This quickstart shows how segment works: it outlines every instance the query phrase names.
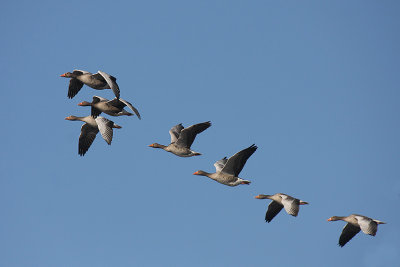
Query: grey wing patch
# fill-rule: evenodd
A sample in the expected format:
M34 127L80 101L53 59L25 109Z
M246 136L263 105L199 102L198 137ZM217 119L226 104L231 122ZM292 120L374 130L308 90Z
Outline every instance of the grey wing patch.
M120 92L118 84L116 82L116 78L106 73L99 70L98 72L105 80L114 93L117 98L118 100L120 96Z
M286 212L291 215L296 217L298 215L299 209L299 200L289 196L283 194L281 195L282 201L282 203Z
M95 139L97 134L99 130L98 129L93 127L86 123L81 127L81 133L79 138L78 153L80 156L84 156L92 144Z
M375 236L378 228L378 224L376 222L369 218L362 216L355 216L355 217L357 220L362 231L366 234L370 235Z
M138 110L134 107L133 106L131 103L123 99L119 99L122 103L129 107L136 115L140 120L141 118L141 116Z
M229 158L222 171L226 173L238 176L250 156L256 151L258 147L254 144L249 147L240 151Z
M202 132L211 126L211 122L209 121L207 122L199 123L191 126L182 130L177 141L176 140L176 145L190 149L191 146L195 139L197 135L198 134Z
M98 124L98 128L104 140L110 145L113 137L113 130L112 128L114 124L113 122L103 117L100 117L100 116L95 119L97 124Z
M72 99L80 90L83 86L83 83L77 79L75 78L71 78L69 83L68 94L68 98Z
M273 201L268 205L268 209L266 213L265 218L266 222L271 222L274 217L282 210L283 207L284 206L279 203L275 201Z
M223 168L225 165L227 161L227 159L225 156L223 159L219 160L218 161L214 163L215 169L216 167L216 172L220 172Z
M183 124L179 124L173 127L169 130L169 133L171 137L171 143L175 143L178 139L181 132L184 127L181 125Z
M339 246L343 247L346 243L350 241L356 234L360 232L361 229L353 224L347 223L344 227L340 236L339 241Z

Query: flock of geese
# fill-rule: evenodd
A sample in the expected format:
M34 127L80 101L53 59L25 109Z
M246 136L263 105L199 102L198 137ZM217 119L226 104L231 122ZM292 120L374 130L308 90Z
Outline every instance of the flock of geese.
M99 116L102 112L111 116L131 116L135 114L141 120L139 112L132 104L125 100L120 98L120 91L115 77L101 71L94 74L81 70L75 70L61 75L61 77L70 78L68 93L68 98L72 99L80 90L84 84L96 90L110 89L114 92L115 97L112 101L98 96L93 96L92 102L83 101L77 105L83 106L91 106L91 115L84 117L70 116L65 118L66 120L86 122L81 128L81 133L79 139L78 154L83 157L93 142L99 131L105 141L110 145L113 137L113 128L122 128L107 118ZM242 184L250 184L250 181L238 177L245 164L252 154L257 150L257 146L253 144L230 157L219 160L214 163L216 172L210 173L200 170L192 174L196 175L205 176L215 181L228 186L236 186ZM199 134L211 126L211 122L207 121L184 128L182 124L178 124L169 130L171 141L167 146L156 143L149 145L149 147L162 149L181 157L189 157L202 155L190 149L198 133ZM366 234L374 236L376 235L378 224L385 224L384 222L361 215L354 214L345 217L337 216L330 217L327 221L334 221L341 220L347 222L343 229L339 239L339 246L343 247L348 242L358 233L362 231ZM265 219L268 224L283 208L289 215L297 216L301 205L309 204L304 201L282 193L278 193L273 195L257 195L255 199L268 199L272 200L268 206ZM135 113L133 114L123 108L127 107Z
M82 106L91 106L91 115L83 117L72 116L72 115L65 118L66 120L75 121L81 121L85 122L81 128L81 133L79 139L78 152L80 156L84 156L94 141L98 132L99 132L107 144L111 145L113 134L113 128L123 128L112 121L106 118L99 116L102 112L111 116L121 116L123 115L132 116L133 114L125 110L124 107L129 107L136 115L140 120L141 118L139 111L129 102L120 98L120 92L118 84L116 82L116 78L104 72L100 71L94 74L81 70L74 70L72 73L68 72L61 75L61 77L70 78L68 93L68 98L72 99L80 91L84 84L94 89L100 90L107 89L112 89L115 95L115 99L111 100L97 96L93 96L92 102L83 101L77 105Z

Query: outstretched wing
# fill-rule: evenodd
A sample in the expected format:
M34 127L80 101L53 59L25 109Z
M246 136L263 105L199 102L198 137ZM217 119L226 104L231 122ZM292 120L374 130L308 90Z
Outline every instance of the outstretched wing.
M355 217L357 220L362 231L366 234L370 235L375 236L378 228L378 224L374 221L371 219L364 216L355 216Z
M173 127L169 130L169 133L171 137L171 143L175 143L178 139L181 132L184 128L182 125L183 124L179 124Z
M339 239L339 246L343 247L346 243L350 241L356 234L360 232L361 229L353 224L347 223L344 227L342 231L341 235Z
M83 86L83 83L77 79L75 78L71 78L69 83L68 94L68 98L72 99L80 90Z
M300 202L299 199L294 198L283 194L281 195L282 201L282 203L286 212L291 215L296 217L298 214L299 210L299 206Z
M184 128L181 132L177 141L176 140L176 145L190 149L191 146L195 139L196 135L202 132L211 126L211 122L209 121L193 125L187 128Z
M113 122L103 117L100 116L95 119L98 126L98 128L104 140L105 140L110 146L112 141L113 135L113 130L112 128L114 124Z
M80 156L84 156L92 144L95 139L97 134L99 130L97 128L93 127L86 123L81 127L81 133L79 138L78 153Z
M284 206L279 203L275 201L273 201L268 205L268 209L266 213L265 218L266 222L271 222L274 217L282 210L283 207Z
M237 153L231 157L230 157L222 170L222 172L228 173L229 174L234 175L237 177L243 168L249 157L257 150L257 146L254 144L249 147Z
M141 116L138 110L134 107L133 106L131 103L123 99L119 99L122 103L129 107L136 115L140 120L141 118Z
M120 92L118 84L116 82L116 78L106 73L99 70L98 72L105 80L114 93L117 98L118 100L120 96Z
M222 170L226 163L228 159L225 156L223 159L219 160L218 161L214 163L215 169L216 167L216 172L220 172Z
M121 110L126 106L128 106L136 115L140 120L141 118L141 116L138 110L129 102L123 99L119 99L115 98L107 103Z

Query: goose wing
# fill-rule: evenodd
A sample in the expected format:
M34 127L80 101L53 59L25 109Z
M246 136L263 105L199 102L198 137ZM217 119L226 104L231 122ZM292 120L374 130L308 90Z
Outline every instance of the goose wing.
M119 99L120 95L120 92L118 84L116 82L116 78L106 73L99 70L98 73L102 76L114 93L117 98Z
M299 199L294 198L290 196L282 194L281 196L282 200L282 203L286 212L291 215L296 217L298 214L299 210L299 206L300 202Z
M237 177L243 168L249 157L257 150L257 146L254 144L249 147L240 151L228 159L222 171L229 174L234 175Z
M370 235L375 236L378 228L378 224L370 218L363 216L358 216L356 215L355 217L357 220L361 230L366 234Z
M138 110L129 102L123 99L120 99L120 103L121 102L130 108L136 115L140 120L141 118L141 116Z
M169 133L171 137L171 143L175 143L178 139L181 132L184 128L182 125L183 124L179 124L173 127L169 130Z
M68 98L72 99L80 90L83 86L83 83L77 79L75 78L71 78L69 83L68 94Z
M274 217L282 210L283 207L284 206L279 203L275 201L272 201L268 206L268 208L265 217L266 222L271 222Z
M99 130L97 128L93 127L86 123L81 127L81 133L79 138L78 153L80 156L84 156L92 144L95 139L97 134Z
M123 99L119 99L115 98L107 103L117 108L122 110L125 106L128 106L136 115L140 120L141 118L141 116L138 110L129 102Z
M110 145L113 137L113 130L112 128L114 124L113 122L103 117L100 116L95 119L98 126L98 128L104 140Z
M177 141L176 140L176 145L190 149L191 146L195 139L196 135L202 132L211 126L211 122L209 121L193 125L187 128L185 128L181 131Z
M226 163L228 159L225 156L223 159L219 160L218 161L214 163L215 169L216 167L216 172L220 172L222 170Z
M339 246L343 247L346 243L350 241L356 234L360 232L360 227L358 227L350 223L347 223L344 227L340 236L339 241Z

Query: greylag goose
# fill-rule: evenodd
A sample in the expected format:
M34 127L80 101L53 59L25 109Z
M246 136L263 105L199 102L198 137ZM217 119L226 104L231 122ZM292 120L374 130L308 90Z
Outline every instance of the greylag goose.
M140 120L141 117L137 109L129 102L123 99L114 98L113 100L109 100L98 96L93 96L92 102L83 101L77 105L82 106L91 106L91 115L95 118L103 112L111 116L121 116L123 115L132 116L133 114L125 110L124 107L128 106L137 116Z
M94 140L99 130L104 140L110 145L113 137L113 128L122 128L122 127L109 120L105 118L100 116L95 119L91 116L82 117L70 116L65 118L66 120L75 121L82 121L86 123L81 126L81 133L79 139L78 154L83 157L90 147Z
M372 219L362 215L352 214L346 217L338 216L331 217L326 221L336 221L341 220L347 222L343 229L339 239L339 246L342 247L354 237L358 233L362 230L366 234L373 236L375 236L378 229L378 224L384 224L386 223L378 220Z
M276 193L278 194L270 195L265 195L261 194L254 197L257 199L270 199L273 201L268 205L268 209L265 216L266 223L267 222L271 222L274 217L284 208L287 213L291 215L296 217L297 216L299 211L300 205L304 205L309 203L304 201L303 201L288 195L281 193Z
M73 98L80 90L83 86L85 84L90 87L94 89L100 90L105 89L112 89L117 99L120 97L120 92L118 84L116 82L116 78L104 72L100 71L94 74L86 71L80 70L73 70L73 72L68 72L61 75L61 77L70 78L69 88L68 93L68 98Z
M250 184L251 182L238 177L239 173L240 173L249 157L257 150L257 146L254 144L249 147L238 152L228 159L225 157L222 159L217 161L214 165L216 169L216 173L210 173L200 170L192 174L197 175L206 176L222 184L230 186L236 186L240 184Z
M211 122L209 121L207 122L199 123L186 128L183 127L181 123L171 128L169 132L171 137L171 143L167 146L156 143L149 145L149 147L160 148L166 151L174 154L181 157L187 157L198 156L202 154L191 150L190 148L195 139L196 135L202 132L211 126Z

